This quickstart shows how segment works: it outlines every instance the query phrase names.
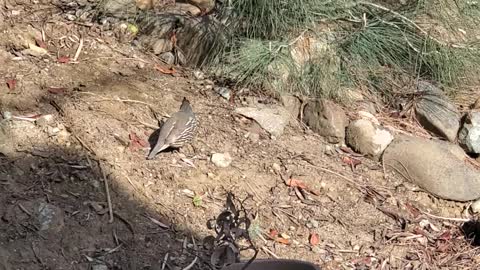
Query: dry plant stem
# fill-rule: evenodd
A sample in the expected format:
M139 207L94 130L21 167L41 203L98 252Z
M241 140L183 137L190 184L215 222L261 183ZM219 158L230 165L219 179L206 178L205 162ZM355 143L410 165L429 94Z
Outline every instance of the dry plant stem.
M430 217L437 219L450 221L461 222L467 222L471 221L470 219L456 218L443 217L434 215L424 211L420 209L419 210L420 212Z
M169 253L166 253L163 261L161 270L164 270L166 266L167 260L168 262Z
M108 208L109 212L109 223L111 223L114 221L113 210L110 193L109 189L108 180L106 176L105 172L103 168L101 168L102 173L104 181L106 193L107 199Z
M189 270L194 266L198 259L198 257L195 253L195 257L194 259L189 265L182 269L185 270ZM195 251L197 251L197 249L195 241L192 235L192 241Z
M83 37L81 38L80 39L79 45L77 49L74 57L73 60L75 63L78 59L78 57L79 57L82 50L84 44L84 40Z
M267 247L263 246L260 248L267 254L275 258L276 259L280 259L277 255L268 249Z

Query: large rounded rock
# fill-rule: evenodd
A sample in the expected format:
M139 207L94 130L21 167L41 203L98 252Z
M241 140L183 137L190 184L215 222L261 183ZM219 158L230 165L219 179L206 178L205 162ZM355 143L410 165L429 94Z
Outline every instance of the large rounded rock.
M385 149L391 142L394 139L390 132L378 126L369 120L365 119L360 119L350 123L347 129L347 133L346 142L353 150L366 156L374 159L378 159L381 155Z
M456 107L440 89L427 82L419 82L417 87L420 96L415 103L415 109L416 117L422 126L427 130L435 134L452 142L456 139L458 131L460 127L460 115Z
M304 111L303 120L307 126L309 126L313 131L326 138L329 143L339 143L345 139L345 129L348 124L348 119L343 109L338 105L331 101L323 99L312 101L305 106Z
M480 172L465 161L466 156L462 149L456 145L442 141L432 140L401 135L394 139L384 152L383 159L386 168L400 174L408 180L434 195L444 199L448 199L458 201L465 201L474 200L480 197Z

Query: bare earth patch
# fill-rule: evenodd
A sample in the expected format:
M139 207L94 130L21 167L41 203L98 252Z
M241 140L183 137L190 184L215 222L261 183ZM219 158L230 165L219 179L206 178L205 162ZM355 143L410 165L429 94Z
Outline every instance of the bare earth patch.
M460 217L464 204L438 200L410 187L397 177L387 174L381 164L329 146L318 136L291 124L282 136L274 140L254 122L232 113L239 101L232 105L210 89L208 81L195 79L189 71L180 69L175 75L163 74L158 67L161 62L92 28L51 18L44 26L49 55L14 57L21 45L20 36L28 32L30 23L40 34L42 29L38 14L24 11L18 7L23 17L14 16L4 22L5 38L0 45L0 110L18 116L52 114L52 120L31 121L15 120L2 122L0 173L0 267L9 265L16 269L103 269L90 267L105 265L112 269L183 269L194 259L190 236L195 236L198 245L202 238L213 233L205 224L222 211L228 190L243 198L253 196L246 204L252 216L256 244L262 258L276 257L308 260L328 269L458 269L475 269L479 263L475 256L478 252L470 247L458 228L459 222L437 217ZM149 147L148 140L157 125L153 110L161 117L175 112L184 96L189 98L200 122L198 134L192 144L176 152L164 152L151 161L145 160ZM39 207L46 204L55 206L63 212L63 223L43 230ZM232 156L234 162L227 168L216 168L209 160L211 153L226 153ZM103 172L107 177L113 212L113 221L109 214ZM288 184L291 179L299 180L313 192ZM83 47L76 62L72 60L82 37ZM362 162L354 168L348 164L348 157ZM194 268L206 268L201 259ZM310 241L313 234L318 235L318 243ZM62 63L62 56L69 56L70 62ZM168 263L163 264L168 252Z

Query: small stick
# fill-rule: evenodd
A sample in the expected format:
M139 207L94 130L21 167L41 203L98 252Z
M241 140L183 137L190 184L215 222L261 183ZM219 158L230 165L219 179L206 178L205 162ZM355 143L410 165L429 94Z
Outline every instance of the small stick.
M81 52L83 47L84 41L83 37L81 37L80 40L79 46L77 48L75 55L73 59L74 62L76 62Z
M194 266L198 259L198 257L196 254L195 257L193 261L187 266L184 268L182 269L184 270L188 270L192 268ZM193 245L193 246L195 250L196 252L197 250L197 249L195 241L193 236L191 237Z
M113 210L110 194L108 182L104 169L101 168L102 173L104 181L106 193L107 199L108 208L109 212L109 223L111 223L114 221Z
M420 209L419 210L420 212L428 216L436 219L452 221L461 222L467 222L471 221L470 219L456 218L443 217L434 215L424 211Z
M26 213L27 215L31 217L32 215L23 205L19 203L18 205L20 209Z
M268 247L263 246L261 248L264 252L273 257L276 259L280 259L276 254L271 251L267 248Z
M162 266L161 270L164 270L167 262L168 260L169 254L168 251L165 255L162 265Z

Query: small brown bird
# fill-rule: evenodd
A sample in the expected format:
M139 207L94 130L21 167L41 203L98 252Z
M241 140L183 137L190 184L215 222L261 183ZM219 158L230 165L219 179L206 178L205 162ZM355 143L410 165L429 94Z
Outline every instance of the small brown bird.
M147 158L149 160L153 159L160 152L168 148L180 148L192 140L196 132L197 122L195 115L191 106L188 100L184 97L179 111L175 113L162 125L156 145L154 147L151 151Z

